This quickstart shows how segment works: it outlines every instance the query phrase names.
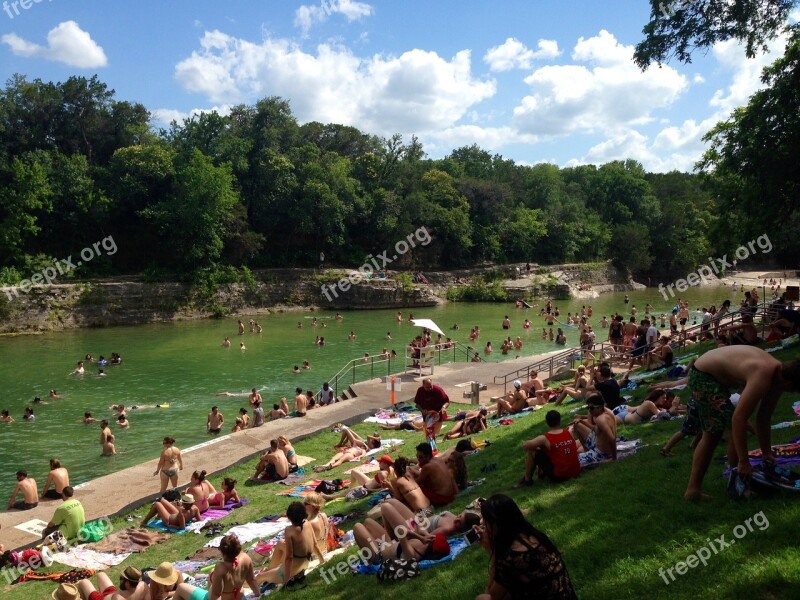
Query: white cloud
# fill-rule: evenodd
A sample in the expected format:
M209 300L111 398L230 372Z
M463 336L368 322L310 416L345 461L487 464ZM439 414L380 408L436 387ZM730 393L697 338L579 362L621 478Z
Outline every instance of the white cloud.
M476 104L496 93L496 83L492 80L484 81L473 78L471 71L471 53L464 49L448 61L434 52L414 49L397 56L376 55L364 58L355 55L347 48L325 44L319 45L314 55L285 40L269 39L257 44L215 31L206 33L201 42L201 48L176 66L176 78L185 89L203 94L213 103L224 104L252 101L260 97L276 95L290 100L294 115L302 122L313 120L351 125L372 133L389 134L396 132L420 134L453 126Z
M81 29L75 21L67 21L61 23L48 32L47 39L48 45L45 47L26 40L13 33L4 35L0 39L11 48L12 52L17 56L41 58L61 62L75 68L96 68L106 66L108 61L104 51L97 43L93 41L89 33Z
M514 38L507 38L503 44L492 48L487 51L483 59L490 67L490 71L507 71L515 68L524 69L530 68L534 60L554 58L561 54L557 41L540 39L537 44L538 50L534 51L528 48L521 42Z
M701 84L705 83L706 80L701 73L696 73L693 77L693 83L697 84Z
M224 117L231 113L231 105L223 105L204 109L196 108L188 112L171 109L160 108L151 110L151 121L164 125L168 125L175 120L178 124L182 124L184 120L198 116L205 113L216 112Z
M371 5L353 0L322 0L320 5L301 5L295 12L295 26L299 27L303 32L303 34L307 34L311 27L318 23L324 22L330 16L334 14L341 14L350 22L373 15L373 9Z
M633 47L620 44L612 34L603 30L596 36L588 39L580 38L573 51L572 58L578 64L541 67L523 80L532 87L532 93L524 98L514 110L514 124L523 133L547 136L561 136L576 133L613 132L652 121L653 110L670 106L688 87L687 78L668 66L641 72L632 61Z

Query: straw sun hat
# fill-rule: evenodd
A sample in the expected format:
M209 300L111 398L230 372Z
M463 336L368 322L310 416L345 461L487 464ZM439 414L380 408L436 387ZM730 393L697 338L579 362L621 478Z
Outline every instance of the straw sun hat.
M51 597L55 600L80 600L78 589L75 585L68 583L63 583L53 591Z
M167 586L171 586L178 582L180 574L173 566L170 562L163 562L154 570L149 572L148 575L151 581Z

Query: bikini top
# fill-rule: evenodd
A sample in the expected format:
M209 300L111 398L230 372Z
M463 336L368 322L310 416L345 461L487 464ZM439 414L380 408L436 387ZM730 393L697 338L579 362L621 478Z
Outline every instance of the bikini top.
M233 600L238 600L240 596L241 592L241 587L235 587L230 590L230 592L233 596ZM238 557L233 560L232 565L235 569L239 564ZM213 574L213 570L209 576L209 590L212 582ZM222 593L226 593L223 589Z

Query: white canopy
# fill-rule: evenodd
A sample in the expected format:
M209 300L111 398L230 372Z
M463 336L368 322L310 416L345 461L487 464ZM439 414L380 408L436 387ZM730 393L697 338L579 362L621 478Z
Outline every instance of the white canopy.
M443 331L437 326L435 322L430 319L413 319L409 322L416 326L425 328L438 333L442 335L445 335Z

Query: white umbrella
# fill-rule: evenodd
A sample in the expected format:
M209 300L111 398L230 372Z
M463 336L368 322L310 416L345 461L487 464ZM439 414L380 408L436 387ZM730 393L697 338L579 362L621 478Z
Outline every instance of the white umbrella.
M446 334L437 326L435 322L430 319L411 319L411 323L416 326L425 328L438 333L442 335Z

